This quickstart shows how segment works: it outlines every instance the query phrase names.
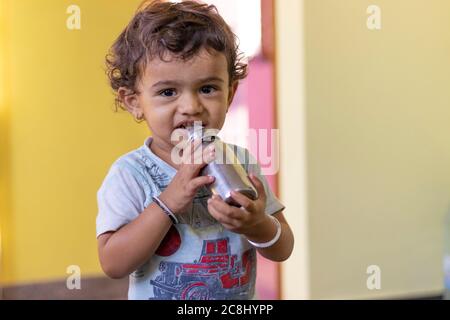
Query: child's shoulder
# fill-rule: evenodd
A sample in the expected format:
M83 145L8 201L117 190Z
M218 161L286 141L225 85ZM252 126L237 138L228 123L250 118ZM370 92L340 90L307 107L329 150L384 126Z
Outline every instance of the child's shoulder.
M119 157L111 166L108 176L114 176L116 177L132 179L138 182L138 184L146 188L150 188L153 190L155 186L160 188L166 186L170 181L175 169L171 168L149 150L149 139L147 139L143 145Z
M135 169L140 168L145 166L145 162L142 155L141 147L140 147L136 149L128 152L127 153L122 155L113 162L112 167L122 169L129 168L133 168Z

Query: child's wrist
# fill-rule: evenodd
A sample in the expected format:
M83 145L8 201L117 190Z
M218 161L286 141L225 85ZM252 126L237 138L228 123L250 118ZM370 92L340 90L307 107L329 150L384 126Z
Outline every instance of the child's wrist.
M247 239L251 241L258 242L266 242L273 235L275 235L277 227L276 226L273 221L271 217L264 215L264 217L261 222L260 222L252 227L249 231L244 234ZM270 235L269 237L266 235Z
M177 204L176 200L166 191L163 191L159 196L160 200L164 202L164 203L171 211L173 213L176 215L180 214L182 212L182 208L180 208Z

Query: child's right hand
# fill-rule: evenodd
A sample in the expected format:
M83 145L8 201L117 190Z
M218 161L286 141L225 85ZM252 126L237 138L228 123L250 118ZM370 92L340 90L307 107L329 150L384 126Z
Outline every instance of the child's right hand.
M214 182L214 176L198 176L202 168L215 159L215 154L214 143L212 143L201 152L194 152L201 144L201 139L196 139L185 147L183 150L182 161L177 173L166 189L161 194L159 198L171 209L174 214L181 214L190 205L198 190L202 186L210 184Z

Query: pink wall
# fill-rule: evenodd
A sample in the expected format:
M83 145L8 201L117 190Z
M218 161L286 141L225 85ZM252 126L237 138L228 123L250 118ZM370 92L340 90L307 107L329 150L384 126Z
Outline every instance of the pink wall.
M249 110L249 127L252 129L271 129L275 128L274 84L273 83L274 78L273 71L273 67L271 63L263 58L258 57L251 60L250 65L250 70L247 82L247 103ZM258 297L261 299L279 299L279 269L278 264L264 258L258 255L258 264L257 287ZM277 193L276 175L267 175L266 178L275 194Z
M226 142L232 143L249 148L252 154L257 158L262 166L258 151L249 147L248 129L265 129L269 130L275 127L274 91L273 84L273 67L270 62L260 57L255 57L249 63L249 74L248 78L242 81L226 119L225 126L220 132L226 136ZM258 255L257 292L259 299L278 299L280 290L279 287L279 269L277 264ZM277 194L276 175L265 175L268 182L275 194Z

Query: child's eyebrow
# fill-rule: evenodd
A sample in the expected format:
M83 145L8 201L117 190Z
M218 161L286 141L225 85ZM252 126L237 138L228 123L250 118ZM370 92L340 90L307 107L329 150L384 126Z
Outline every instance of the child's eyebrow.
M202 79L198 80L198 83L211 82L215 82L213 81L224 83L225 81L223 79L219 77L216 77L212 76L214 77L209 77Z
M162 86L176 86L182 84L182 82L174 80L162 80L164 81L160 81L152 85L152 88L154 88ZM198 83L213 82L219 82L223 83L225 82L222 78L216 77L206 77L208 78L200 79L196 82Z

